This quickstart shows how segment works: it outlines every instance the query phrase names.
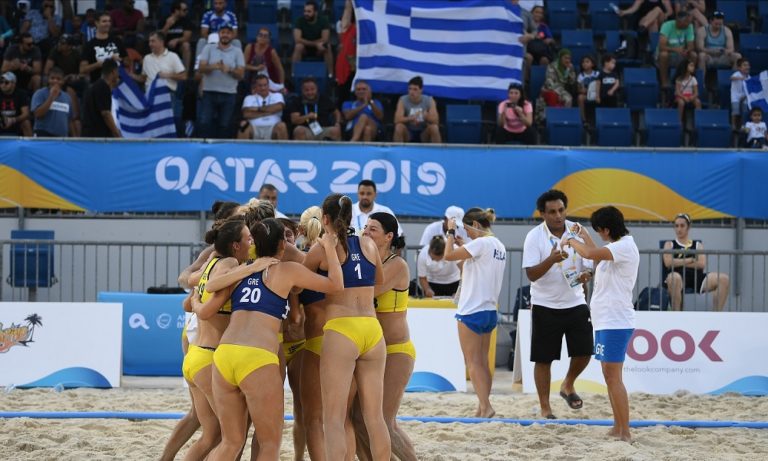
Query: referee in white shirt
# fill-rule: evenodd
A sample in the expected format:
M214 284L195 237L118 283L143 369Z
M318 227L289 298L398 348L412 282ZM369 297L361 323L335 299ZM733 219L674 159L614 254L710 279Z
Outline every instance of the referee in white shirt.
M578 225L566 220L567 197L562 191L548 190L537 199L537 208L544 221L527 234L524 245L522 266L531 282L532 328L530 361L535 362L534 378L540 403L542 418L555 419L550 406L551 364L553 360L560 360L563 335L568 347L568 354L571 358L569 369L560 387L560 394L571 409L582 409L583 402L574 389L574 382L588 364L593 350L593 334L589 308L586 303L584 284L591 279L591 267L571 248L561 248L560 241L570 229L577 229Z

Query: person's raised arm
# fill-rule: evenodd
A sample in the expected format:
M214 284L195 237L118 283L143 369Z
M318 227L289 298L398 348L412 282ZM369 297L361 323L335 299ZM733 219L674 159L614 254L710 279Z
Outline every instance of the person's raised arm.
M216 292L204 302L201 301L201 295L198 291L198 287L195 287L189 298L192 310L190 311L197 315L200 320L207 320L213 317L226 302L229 298L231 294L229 290L223 290Z
M319 240L328 265L328 276L326 277L318 274L310 270L306 265L307 261L305 259L305 267L301 268L299 263L289 263L292 273L298 277L294 285L304 288L320 292L331 293L342 291L344 288L343 274L336 249L338 238L333 232L328 232L327 228L325 233Z
M280 262L278 259L271 257L262 257L257 259L253 263L230 266L229 270L225 270L219 271L211 276L206 284L206 291L211 292L216 292L225 288L244 278L256 273L260 272L273 265ZM226 258L230 260L235 258Z
M199 269L207 262L214 251L213 245L210 245L201 251L201 252L192 264L190 265L181 272L177 280L180 286L187 288L192 288L187 282L191 274Z
M444 255L444 259L447 261L461 261L472 258L472 256L463 246L459 247L455 246L456 230L457 225L454 217L453 219L448 220L447 227L446 245Z

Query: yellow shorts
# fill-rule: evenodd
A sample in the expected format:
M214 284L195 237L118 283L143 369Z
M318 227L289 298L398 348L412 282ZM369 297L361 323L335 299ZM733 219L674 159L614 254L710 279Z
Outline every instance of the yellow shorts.
M258 369L271 364L279 365L279 360L277 355L265 349L256 347L230 344L220 344L213 355L213 362L218 370L225 380L234 386L239 386L240 382L253 372Z
M290 363L291 361L301 350L305 349L305 345L306 341L304 339L296 341L284 342L282 344L283 351L286 359L286 364Z
M304 348L308 351L313 353L318 356L322 355L321 354L322 348L323 336L317 336L312 338L306 339Z
M416 351L413 342L410 340L404 343L392 344L386 346L387 355L401 353L408 355L415 360L416 358Z
M190 344L188 351L184 358L182 366L182 372L185 379L190 382L194 382L194 378L198 372L212 363L213 363L214 350L209 349Z
M373 317L339 317L327 321L322 331L333 330L345 336L357 345L360 357L376 346L383 338L383 332L380 324L377 318Z

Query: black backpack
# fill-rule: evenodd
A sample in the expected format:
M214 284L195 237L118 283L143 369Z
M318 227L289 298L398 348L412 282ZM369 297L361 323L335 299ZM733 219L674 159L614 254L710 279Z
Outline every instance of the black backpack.
M669 294L665 288L661 287L645 287L640 293L635 304L635 309L643 311L664 311L668 310L670 302Z

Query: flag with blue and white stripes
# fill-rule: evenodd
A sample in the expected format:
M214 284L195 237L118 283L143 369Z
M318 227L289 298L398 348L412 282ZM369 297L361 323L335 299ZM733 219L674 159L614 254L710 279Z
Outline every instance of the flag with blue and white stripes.
M520 82L524 51L519 39L524 30L519 7L505 0L355 0L358 33L356 78L367 81L375 92L404 94L407 90L407 81L418 75L424 79L425 93L434 96L459 99L499 100L505 98L509 84L513 81Z
M123 137L136 139L147 138L176 138L176 130L170 90L163 78L157 78L153 81L145 95L122 67L119 68L121 83L113 91L113 97L117 103L116 118Z
M750 109L758 107L765 113L768 113L768 71L764 71L757 75L745 80L743 84L748 104Z

